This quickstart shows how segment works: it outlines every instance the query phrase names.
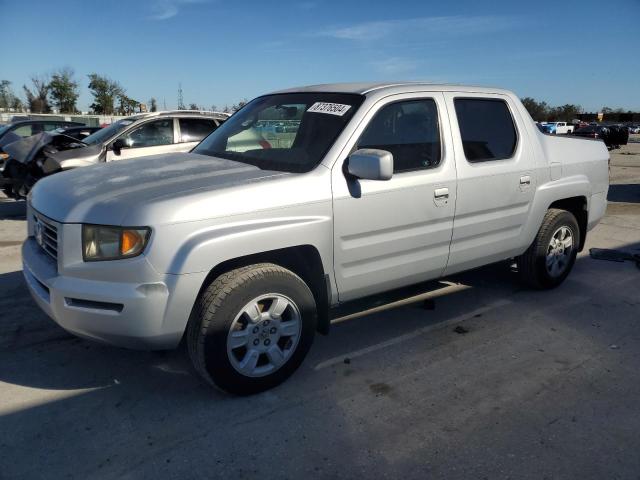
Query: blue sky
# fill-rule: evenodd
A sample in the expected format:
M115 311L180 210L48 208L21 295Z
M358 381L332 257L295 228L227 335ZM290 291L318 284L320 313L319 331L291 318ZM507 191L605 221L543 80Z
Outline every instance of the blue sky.
M0 0L2 19L2 49L0 78L13 81L14 90L22 95L22 85L34 74L46 73L63 66L73 67L81 86L80 108L84 110L91 102L86 74L93 72L105 74L121 83L132 98L145 102L152 95L169 108L176 107L178 83L182 84L185 103L220 107L273 90L298 85L342 81L418 80L500 86L553 104L578 103L590 112L605 105L640 110L640 0L483 1L479 0L438 1L412 0L389 2L335 0L83 0Z

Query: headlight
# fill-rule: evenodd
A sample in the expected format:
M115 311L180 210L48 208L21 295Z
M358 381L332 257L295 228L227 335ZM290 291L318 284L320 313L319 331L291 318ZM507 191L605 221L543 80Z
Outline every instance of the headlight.
M122 259L127 258L134 257L142 253L148 241L151 230L147 227L136 227L132 228L124 227L113 227L93 225L82 225L82 233L83 257L84 261L96 261Z

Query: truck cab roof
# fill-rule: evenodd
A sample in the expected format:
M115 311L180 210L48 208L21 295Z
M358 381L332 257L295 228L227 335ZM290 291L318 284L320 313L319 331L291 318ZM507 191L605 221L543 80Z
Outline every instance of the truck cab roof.
M314 92L339 93L347 93L365 95L376 93L389 94L410 92L418 90L449 91L454 92L483 93L495 93L499 94L512 95L512 92L504 89L489 87L475 86L455 84L443 84L424 82L354 82L352 83L339 83L321 84L297 87L273 92L271 94Z

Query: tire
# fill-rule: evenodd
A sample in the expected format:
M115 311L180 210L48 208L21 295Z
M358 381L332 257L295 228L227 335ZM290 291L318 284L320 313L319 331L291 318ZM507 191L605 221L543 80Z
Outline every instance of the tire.
M238 395L250 395L275 387L290 377L303 361L312 344L317 324L317 311L313 294L304 281L294 273L278 265L265 263L239 268L220 275L202 293L195 305L187 329L187 346L191 361L196 370L205 381L227 392Z
M554 288L561 284L569 274L575 262L580 241L580 230L575 216L566 210L556 209L549 209L545 215L541 226L533 242L524 254L516 258L519 273L522 280L528 285L536 289L549 289ZM568 236L562 236L568 231L572 245L568 247Z

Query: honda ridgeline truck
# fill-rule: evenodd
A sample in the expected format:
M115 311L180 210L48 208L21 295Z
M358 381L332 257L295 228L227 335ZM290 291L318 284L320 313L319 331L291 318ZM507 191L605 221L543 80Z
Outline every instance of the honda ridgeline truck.
M522 280L537 289L555 288L568 276L587 235L605 213L608 184L608 152L602 141L542 135L514 93L490 88L408 83L404 84L335 84L293 89L255 98L189 153L175 153L109 163L56 174L37 183L28 200L28 237L22 248L25 280L37 304L63 328L79 336L128 347L170 349L185 339L194 367L207 382L235 394L250 394L273 387L288 378L304 360L316 332L328 333L332 306L514 257ZM233 138L257 138L253 147Z

